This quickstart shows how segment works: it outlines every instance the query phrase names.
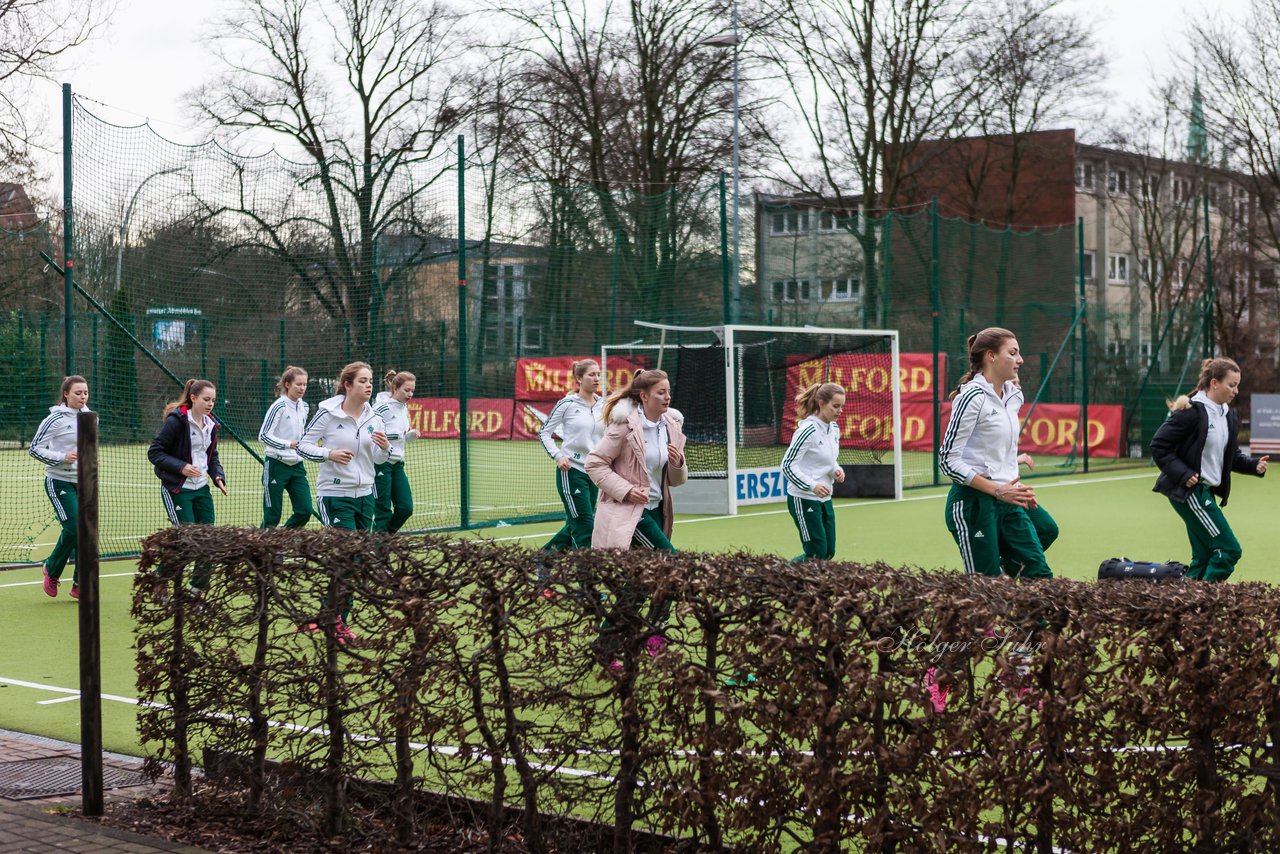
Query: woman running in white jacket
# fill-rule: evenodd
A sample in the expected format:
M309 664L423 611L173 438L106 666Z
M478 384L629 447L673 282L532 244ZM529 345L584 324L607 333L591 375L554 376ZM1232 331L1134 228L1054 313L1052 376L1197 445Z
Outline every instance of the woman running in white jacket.
M375 531L396 533L413 514L413 496L404 465L406 443L419 437L418 431L411 427L407 403L414 395L416 388L416 378L412 373L392 370L385 375L384 382L388 390L380 393L375 404L375 411L383 420L389 443L387 460L376 467Z
M376 465L386 460L389 444L384 423L369 404L373 389L372 370L366 362L354 362L344 367L338 379L338 394L320 403L316 415L299 442L298 449L303 458L320 463L317 484L320 519L325 526L353 530L372 531L375 518L374 494ZM341 642L353 641L356 637L347 626L353 599L348 595L342 603L335 632ZM312 622L303 628L314 629L318 626Z
M837 462L840 438L839 427L834 423L842 412L846 397L844 388L837 383L822 383L806 387L795 397L797 424L781 467L786 482L787 506L801 537L803 552L795 561L810 559L829 560L835 556L836 532L832 494L833 484L844 481L844 472Z
M85 377L74 375L63 379L58 404L50 408L50 413L40 424L29 446L30 455L46 466L45 492L52 505L62 532L43 566L43 590L49 597L57 597L60 578L68 561L75 561L78 525L78 438L77 419L81 411L89 411L87 404L89 393ZM79 599L78 565L75 566L70 594L72 599Z
M284 492L289 494L293 513L284 524L284 528L302 528L314 514L306 470L297 448L306 427L309 407L303 399L308 386L308 373L302 367L288 366L275 387L279 396L267 411L258 437L266 447L263 474L263 529L279 525L282 514Z

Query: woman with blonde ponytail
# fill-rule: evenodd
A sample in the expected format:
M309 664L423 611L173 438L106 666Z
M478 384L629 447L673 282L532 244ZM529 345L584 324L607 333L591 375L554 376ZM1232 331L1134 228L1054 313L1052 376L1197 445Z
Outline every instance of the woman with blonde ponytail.
M1222 511L1229 499L1232 472L1264 477L1269 456L1255 458L1241 452L1238 446L1239 418L1230 405L1239 391L1241 373L1238 364L1229 358L1204 360L1194 394L1180 396L1171 403L1171 413L1151 441L1151 455L1161 472L1152 490L1165 495L1186 528L1192 551L1188 577L1196 580L1223 581L1230 577L1243 551ZM1221 507L1214 498L1221 498Z
M406 371L389 370L384 376L385 391L379 393L374 404L374 412L383 419L389 443L387 460L376 467L375 512L374 531L396 533L413 516L413 495L405 469L405 445L419 436L418 431L412 427L407 404L416 392L416 376Z
M591 546L598 495L597 487L586 474L586 458L604 432L602 416L604 400L598 393L601 381L601 368L595 360L585 359L573 362L572 374L578 387L555 404L539 432L539 439L544 449L555 465L556 488L565 509L566 522L544 547L538 557L538 587L542 596L550 598L556 594L547 587L546 553L569 549L585 549ZM556 435L562 439L558 448L555 442Z
M834 510L831 496L833 485L844 481L844 472L838 463L840 432L835 422L842 412L845 401L845 390L839 384L828 382L807 386L795 398L797 424L781 465L782 473L786 481L787 507L800 535L803 551L795 560L828 560L834 557L836 542Z

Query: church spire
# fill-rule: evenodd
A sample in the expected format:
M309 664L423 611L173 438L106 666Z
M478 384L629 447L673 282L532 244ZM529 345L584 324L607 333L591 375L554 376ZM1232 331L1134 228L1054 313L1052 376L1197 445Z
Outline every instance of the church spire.
M1195 75L1193 86L1186 153L1188 161L1200 164L1209 164L1208 140L1206 131L1202 93L1198 81L1198 69Z

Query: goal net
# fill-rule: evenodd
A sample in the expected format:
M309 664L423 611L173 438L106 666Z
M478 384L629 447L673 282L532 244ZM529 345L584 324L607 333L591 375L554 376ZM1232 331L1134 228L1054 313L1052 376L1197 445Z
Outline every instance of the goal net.
M902 460L898 349L896 331L801 327L724 326L712 327L682 327L639 323L645 336L633 342L602 347L602 368L612 384L625 380L626 372L612 369L609 364L660 368L668 373L672 386L672 405L683 414L691 483L681 489L677 500L681 512L733 514L742 505L784 501L786 492L780 464L797 422L794 399L801 389L813 383L837 382L846 388L846 405L839 421L841 440L840 462L847 474L836 497L902 497Z

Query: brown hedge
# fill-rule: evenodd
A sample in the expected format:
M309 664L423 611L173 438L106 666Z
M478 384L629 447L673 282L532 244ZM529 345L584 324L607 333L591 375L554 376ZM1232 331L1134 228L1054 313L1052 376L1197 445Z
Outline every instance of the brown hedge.
M1280 594L1264 584L1016 582L847 563L796 565L753 554L567 553L550 559L559 599L536 597L532 553L483 541L320 532L191 527L162 530L144 542L143 570L209 563L214 582L202 601L187 598L182 571L140 573L134 600L141 735L175 765L178 794L189 792L193 744L248 757L250 812L336 834L348 831L350 781L375 777L390 780L396 793L385 806L402 843L420 832L419 791L427 788L487 805L479 815L458 816L499 830L514 806L528 850L564 848L564 824L547 818L568 813L612 826L613 850L631 850L640 830L676 835L692 848L986 851L1003 839L1039 851L1280 850L1280 686L1276 677ZM666 651L650 657L643 609L634 606L636 589L675 599ZM619 671L597 662L590 647L606 609L621 600ZM283 798L279 789L299 776L271 774L273 759L314 782L314 801ZM358 643L339 644L332 607L352 595ZM934 713L921 681L931 665L951 689L947 711ZM315 620L320 632L295 631Z

